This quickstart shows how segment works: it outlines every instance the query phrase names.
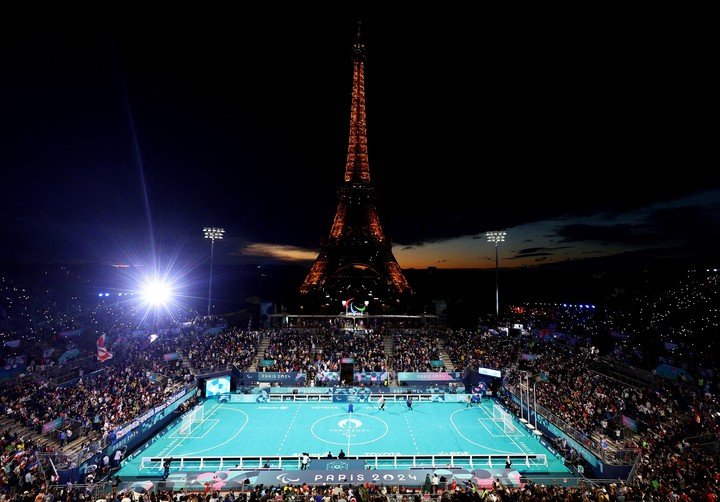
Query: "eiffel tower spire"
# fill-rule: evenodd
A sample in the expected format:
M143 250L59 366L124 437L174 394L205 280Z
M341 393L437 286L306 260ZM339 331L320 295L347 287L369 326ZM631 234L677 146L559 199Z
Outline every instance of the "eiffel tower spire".
M358 24L358 29L353 48L352 56L353 66L353 80L350 116L350 123L348 147L344 182L370 183L370 177L367 142L365 99L365 88L364 73L366 58L365 46L362 40L360 21Z
M338 205L329 235L322 243L320 252L300 289L302 294L319 293L331 302L346 297L388 304L388 300L412 293L411 289L400 267L392 253L391 242L384 233L375 205L375 190L370 181L367 141L364 74L366 57L359 24L352 52L353 78L348 149L343 183L338 192Z

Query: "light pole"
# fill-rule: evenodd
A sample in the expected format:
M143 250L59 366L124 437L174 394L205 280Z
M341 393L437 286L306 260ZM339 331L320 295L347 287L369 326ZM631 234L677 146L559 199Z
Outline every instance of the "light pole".
M490 231L486 233L487 241L495 244L496 266L496 320L499 324L499 261L498 244L505 241L507 233L504 231Z
M211 313L212 282L213 263L214 247L214 243L216 239L219 240L223 239L223 235L226 231L222 228L207 227L203 228L204 238L210 239L211 243L210 270L209 284L208 305L207 313L209 317Z

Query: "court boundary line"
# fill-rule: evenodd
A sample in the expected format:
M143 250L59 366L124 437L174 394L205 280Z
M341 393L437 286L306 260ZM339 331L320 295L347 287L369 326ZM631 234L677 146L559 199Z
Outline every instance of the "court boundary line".
M510 439L515 446L518 447L521 453L528 454L533 453L531 452L525 451L525 448L524 448L515 441L514 437L506 434L507 438ZM481 409L488 417L492 419L491 415L485 410L481 408ZM520 430L516 424L513 424L516 430ZM521 431L521 433L519 434L522 438L524 436Z
M183 436L178 434L179 429L171 434L168 438L171 439L204 439L209 432L220 422L220 419L206 419L202 421L201 426L208 422L213 422L211 426L206 430L202 436Z
M224 445L234 440L244 429L250 422L250 418L248 414L241 410L237 410L231 407L226 408L221 404L211 411L211 413L215 412L221 409L226 409L230 411L236 411L242 413L245 417L245 421L243 425L238 429L236 433L225 441L208 448L187 453L182 454L177 456L197 456L197 454L206 452L214 449ZM179 444L174 446L165 456L169 456L175 449L184 443L180 440Z

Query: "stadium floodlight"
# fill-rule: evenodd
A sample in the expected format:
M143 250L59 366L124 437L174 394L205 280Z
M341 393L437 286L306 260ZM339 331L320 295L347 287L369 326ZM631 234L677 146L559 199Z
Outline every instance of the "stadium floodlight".
M486 233L487 241L495 245L496 265L496 320L499 324L499 260L498 245L506 240L507 231L490 231Z
M204 238L209 239L211 243L210 270L209 283L208 306L208 317L211 313L212 280L213 264L214 244L215 240L222 240L225 232L224 228L208 227L203 228Z
M142 288L142 294L145 302L152 306L164 306L171 300L172 294L172 289L170 285L159 279L155 279L144 284Z

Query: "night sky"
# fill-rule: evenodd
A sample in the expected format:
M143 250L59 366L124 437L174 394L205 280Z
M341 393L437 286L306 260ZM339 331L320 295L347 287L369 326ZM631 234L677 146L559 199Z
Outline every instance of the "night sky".
M228 239L216 247L218 260L227 264L313 259L323 236L329 231L345 164L351 82L351 45L358 13L315 10L244 12L240 3L232 10L148 10L28 12L2 18L0 29L0 230L0 261L133 263L145 260L154 245L158 256L200 261L208 252L200 230L208 225L225 227ZM487 230L508 229L509 239L502 249L504 266L531 265L626 253L707 262L720 252L720 186L710 94L716 81L709 32L676 15L528 12L472 16L463 11L429 11L379 16L361 12L368 51L366 82L371 175L379 194L379 212L402 267L494 267L493 248L478 236Z

